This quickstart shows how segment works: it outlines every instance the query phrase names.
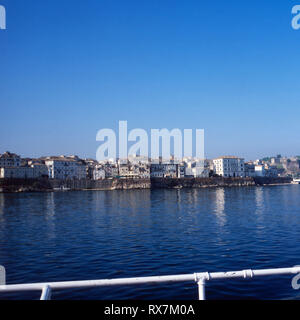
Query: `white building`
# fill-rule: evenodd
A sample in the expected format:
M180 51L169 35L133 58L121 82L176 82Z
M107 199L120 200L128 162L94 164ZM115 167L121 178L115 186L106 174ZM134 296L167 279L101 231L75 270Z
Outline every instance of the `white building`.
M47 160L45 160L45 163L48 168L48 170L49 178L56 179L64 180L67 179L85 179L86 177L86 165L85 165L79 161L65 157L58 157L56 158L50 158Z
M265 167L264 165L255 165L255 176L262 177L266 176L266 172Z
M105 171L105 177L108 178L115 178L119 176L119 172L118 165L115 163L108 162L104 164L103 163L103 167Z
M10 167L0 168L0 178L6 178L27 179L34 179L42 177L47 177L48 175L48 170L46 166L46 165L39 164L35 164L35 165L28 166Z
M9 167L11 168L5 167L7 168L0 168L0 178L7 178L26 179L31 179L36 178L35 175L34 168L30 167Z
M4 168L0 168L0 178L10 178L23 179L27 179L34 178L34 169L31 167L6 167Z
M105 171L102 165L97 165L94 167L93 174L93 180L96 180L105 179Z
M190 177L200 177L204 178L209 177L209 169L207 166L205 161L204 160L194 159L190 159L185 161L186 165L185 172L185 176Z
M5 152L5 153L0 155L0 168L15 167L19 167L21 164L21 160L20 156L17 155L9 152Z
M214 168L214 172L218 175L224 177L245 177L244 159L238 157L232 156L223 156L213 160Z
M180 176L180 169L179 164L167 163L151 163L150 172L150 177L153 178L167 178L165 177L172 178L176 178Z

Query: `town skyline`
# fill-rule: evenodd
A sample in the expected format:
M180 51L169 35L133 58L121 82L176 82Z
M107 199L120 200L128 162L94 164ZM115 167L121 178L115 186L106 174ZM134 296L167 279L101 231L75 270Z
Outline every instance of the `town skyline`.
M204 159L192 157L186 157L179 159L173 156L167 159L162 157L157 158L149 158L146 156L128 156L124 159L120 158L103 159L100 161L92 159L82 159L75 155L69 156L63 156L65 155L34 158L23 158L19 155L9 152L0 155L0 179L39 179L43 178L59 180L86 180L93 181L109 179L124 179L132 178L141 179L164 178L212 178L216 177L231 178L264 177L274 178L283 177L288 178L300 176L300 157L285 158L280 155L270 158L259 159L254 161L246 161L242 158L237 156L223 156L213 159Z
M145 156L137 154L130 154L126 157L119 157L104 159L100 161L97 161L96 157L91 156L91 157L72 152L74 153L68 153L45 154L39 154L34 156L29 154L24 155L16 151L8 150L0 150L0 155L5 153L9 153L18 155L22 158L27 159L43 159L55 157L77 157L84 160L93 160L99 162L104 162L113 160L114 161L121 160L125 160L134 157L139 158L139 157L143 158L152 159L164 159L160 155L159 158L151 158L151 156ZM243 155L226 153L227 154L219 154L214 157L209 157L205 156L203 159L210 160L228 156L231 157L235 157L243 159L247 162L255 161L260 160L270 159L279 157L280 158L288 159L293 158L300 158L299 154L286 155L281 153L272 154L267 156L266 154L261 157L257 157L252 159L246 159ZM198 157L194 156L184 156L175 159L180 160L185 158L196 159L202 159ZM166 158L166 160L174 158L174 154L173 156L172 153L170 158Z

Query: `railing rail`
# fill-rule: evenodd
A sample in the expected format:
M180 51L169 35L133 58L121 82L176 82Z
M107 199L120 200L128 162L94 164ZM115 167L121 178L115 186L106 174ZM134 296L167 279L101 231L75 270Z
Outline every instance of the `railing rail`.
M0 285L0 293L3 292L30 291L42 290L41 300L47 300L51 298L51 293L55 290L59 290L75 288L85 288L107 286L129 285L144 284L150 284L170 282L179 282L194 281L197 283L199 292L199 300L205 300L205 285L207 281L221 279L244 278L262 277L274 275L279 275L296 274L300 273L300 266L287 268L263 269L254 270L250 269L237 271L223 272L204 272L198 273L177 275L155 276L131 278L107 279L94 280L72 281L37 283L20 284Z

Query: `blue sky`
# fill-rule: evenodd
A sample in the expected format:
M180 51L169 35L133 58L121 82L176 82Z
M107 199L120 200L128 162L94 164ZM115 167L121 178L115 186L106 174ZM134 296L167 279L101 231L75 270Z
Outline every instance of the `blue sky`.
M119 120L127 120L129 129L140 128L148 130L152 128L205 129L205 151L208 158L226 154L232 154L254 159L268 155L300 155L300 86L299 75L300 31L291 29L292 7L300 2L284 0L225 1L137 0L87 0L83 1L67 0L0 0L0 4L7 8L7 30L0 30L0 153L8 150L27 156L70 154L94 158L99 144L95 138L98 130L104 128L117 129Z

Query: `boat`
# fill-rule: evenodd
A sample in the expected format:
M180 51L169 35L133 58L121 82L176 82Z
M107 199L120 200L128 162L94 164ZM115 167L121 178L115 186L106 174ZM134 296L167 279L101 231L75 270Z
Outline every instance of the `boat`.
M293 179L291 183L294 184L300 184L300 179Z

